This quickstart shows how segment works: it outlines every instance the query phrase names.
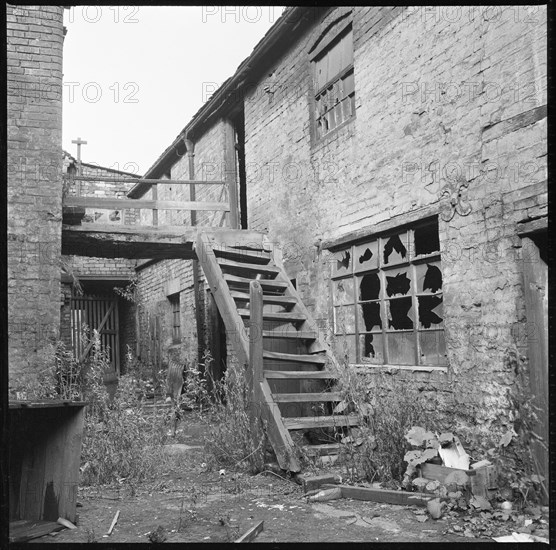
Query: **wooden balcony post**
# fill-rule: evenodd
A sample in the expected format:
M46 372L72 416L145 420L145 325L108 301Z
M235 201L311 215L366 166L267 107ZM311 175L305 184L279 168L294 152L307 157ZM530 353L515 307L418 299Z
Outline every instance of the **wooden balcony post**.
M229 217L229 227L232 229L239 229L239 200L237 170L236 153L235 143L236 145L235 131L231 120L227 119L223 119L224 129L224 171L223 178L227 185L230 208Z
M252 398L251 405L251 421L253 426L257 422L260 415L261 382L263 381L263 292L261 284L258 281L254 280L250 282L250 312L249 335L249 357L248 382Z
M153 201L157 201L158 199L157 184L153 184L152 187L152 199ZM157 208L152 210L153 222L153 226L157 226L158 224L158 212Z

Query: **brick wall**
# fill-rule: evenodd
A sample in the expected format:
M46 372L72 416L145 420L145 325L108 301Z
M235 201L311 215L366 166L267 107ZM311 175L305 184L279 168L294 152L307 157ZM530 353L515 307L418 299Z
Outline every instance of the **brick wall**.
M439 411L453 413L468 426L480 425L483 433L499 434L511 419L509 393L516 391L512 349L525 354L524 308L521 285L520 240L516 232L516 222L546 214L546 9L463 7L457 8L423 7L408 8L360 7L353 10L356 118L317 142L311 137L311 79L307 51L341 12L335 9L324 21L319 21L268 70L245 101L247 182L249 224L252 229L269 229L271 239L281 244L286 266L316 318L330 321L329 254L322 246L354 232L363 237L391 219L401 224L435 210L440 213L439 226L442 260L445 320L449 368L442 372L403 372L399 378L408 378L429 394ZM449 198L469 201L470 213L452 215ZM271 97L261 91L269 82L275 91Z
M33 366L46 344L58 336L60 316L60 270L59 261L61 242L62 186L62 78L63 6L19 6L7 5L8 177L8 266L9 374L12 379L25 372L32 372Z

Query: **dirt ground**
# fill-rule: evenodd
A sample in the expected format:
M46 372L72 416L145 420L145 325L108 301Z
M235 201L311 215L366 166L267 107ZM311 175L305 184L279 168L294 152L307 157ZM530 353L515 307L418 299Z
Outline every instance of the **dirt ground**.
M44 543L85 542L158 542L163 539L167 542L232 542L257 523L264 519L264 530L256 536L256 542L472 542L492 541L491 536L484 536L482 528L474 529L472 520L454 512L435 521L423 513L424 509L413 506L399 506L346 499L312 503L307 501L300 485L269 472L253 476L245 473L225 471L224 476L217 470L207 471L202 443L203 425L192 415L183 421L178 444L168 448L168 452L180 453L179 466L154 482L132 487L124 483L118 486L87 488L79 488L77 530L66 530L31 541ZM495 534L508 534L519 529L507 521ZM105 536L115 514L119 510L119 519L111 535ZM538 535L548 536L544 520L536 524Z

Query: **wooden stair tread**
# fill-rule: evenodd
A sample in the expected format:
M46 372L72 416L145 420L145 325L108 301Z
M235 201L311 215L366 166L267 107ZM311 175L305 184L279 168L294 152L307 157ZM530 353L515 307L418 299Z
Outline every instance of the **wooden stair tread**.
M297 302L297 298L289 296L273 295L263 295L263 301L265 304L282 305L286 306L289 305L295 305ZM249 301L249 294L244 292L236 291L230 291L230 293L235 300L242 301Z
M269 252L262 250L257 251L255 250L240 249L227 247L225 248L213 248L214 252L217 258L225 258L236 261L243 262L247 262L264 265L269 263L271 259Z
M257 279L261 285L263 290L279 290L284 291L288 287L288 283L281 281L272 280L266 279ZM250 283L253 279L238 276L226 273L224 273L224 278L228 285L232 284L236 285L245 286L248 288Z
M283 417L284 426L289 430L324 427L356 426L358 424L359 420L357 415L333 415L329 416L299 417Z
M326 364L326 356L321 354L310 355L304 354L294 354L278 352L268 351L263 351L263 358L268 359L272 359L280 361L286 361L300 363L307 363L318 364L322 365Z
M294 339L298 339L317 340L317 333L313 331L309 331L277 330L276 331L264 330L263 333L263 338L279 338Z
M263 312L263 320L277 321L292 322L300 322L306 320L306 316L302 313L288 312ZM250 319L250 313L249 309L237 309L239 315L243 318Z
M239 272L252 272L271 275L276 275L281 271L278 267L274 265L270 265L256 264L240 262L235 261L226 259L219 259L218 263L220 267L230 271Z
M328 444L303 445L301 448L307 456L321 456L334 454L338 454L342 446L340 443L332 443Z
M322 392L318 393L273 393L273 398L275 402L338 402L342 400L341 394L338 392Z
M336 376L332 372L322 370L318 371L290 371L268 370L264 370L263 373L266 379L325 379L336 380Z

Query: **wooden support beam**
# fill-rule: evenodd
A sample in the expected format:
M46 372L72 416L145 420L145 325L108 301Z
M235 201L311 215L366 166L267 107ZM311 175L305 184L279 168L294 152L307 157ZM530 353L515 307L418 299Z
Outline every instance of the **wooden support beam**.
M220 211L229 212L229 204L221 202L179 201L166 201L135 199L122 199L108 198L86 197L66 197L63 207L73 207L96 208L117 210L128 209L149 209L172 210Z

